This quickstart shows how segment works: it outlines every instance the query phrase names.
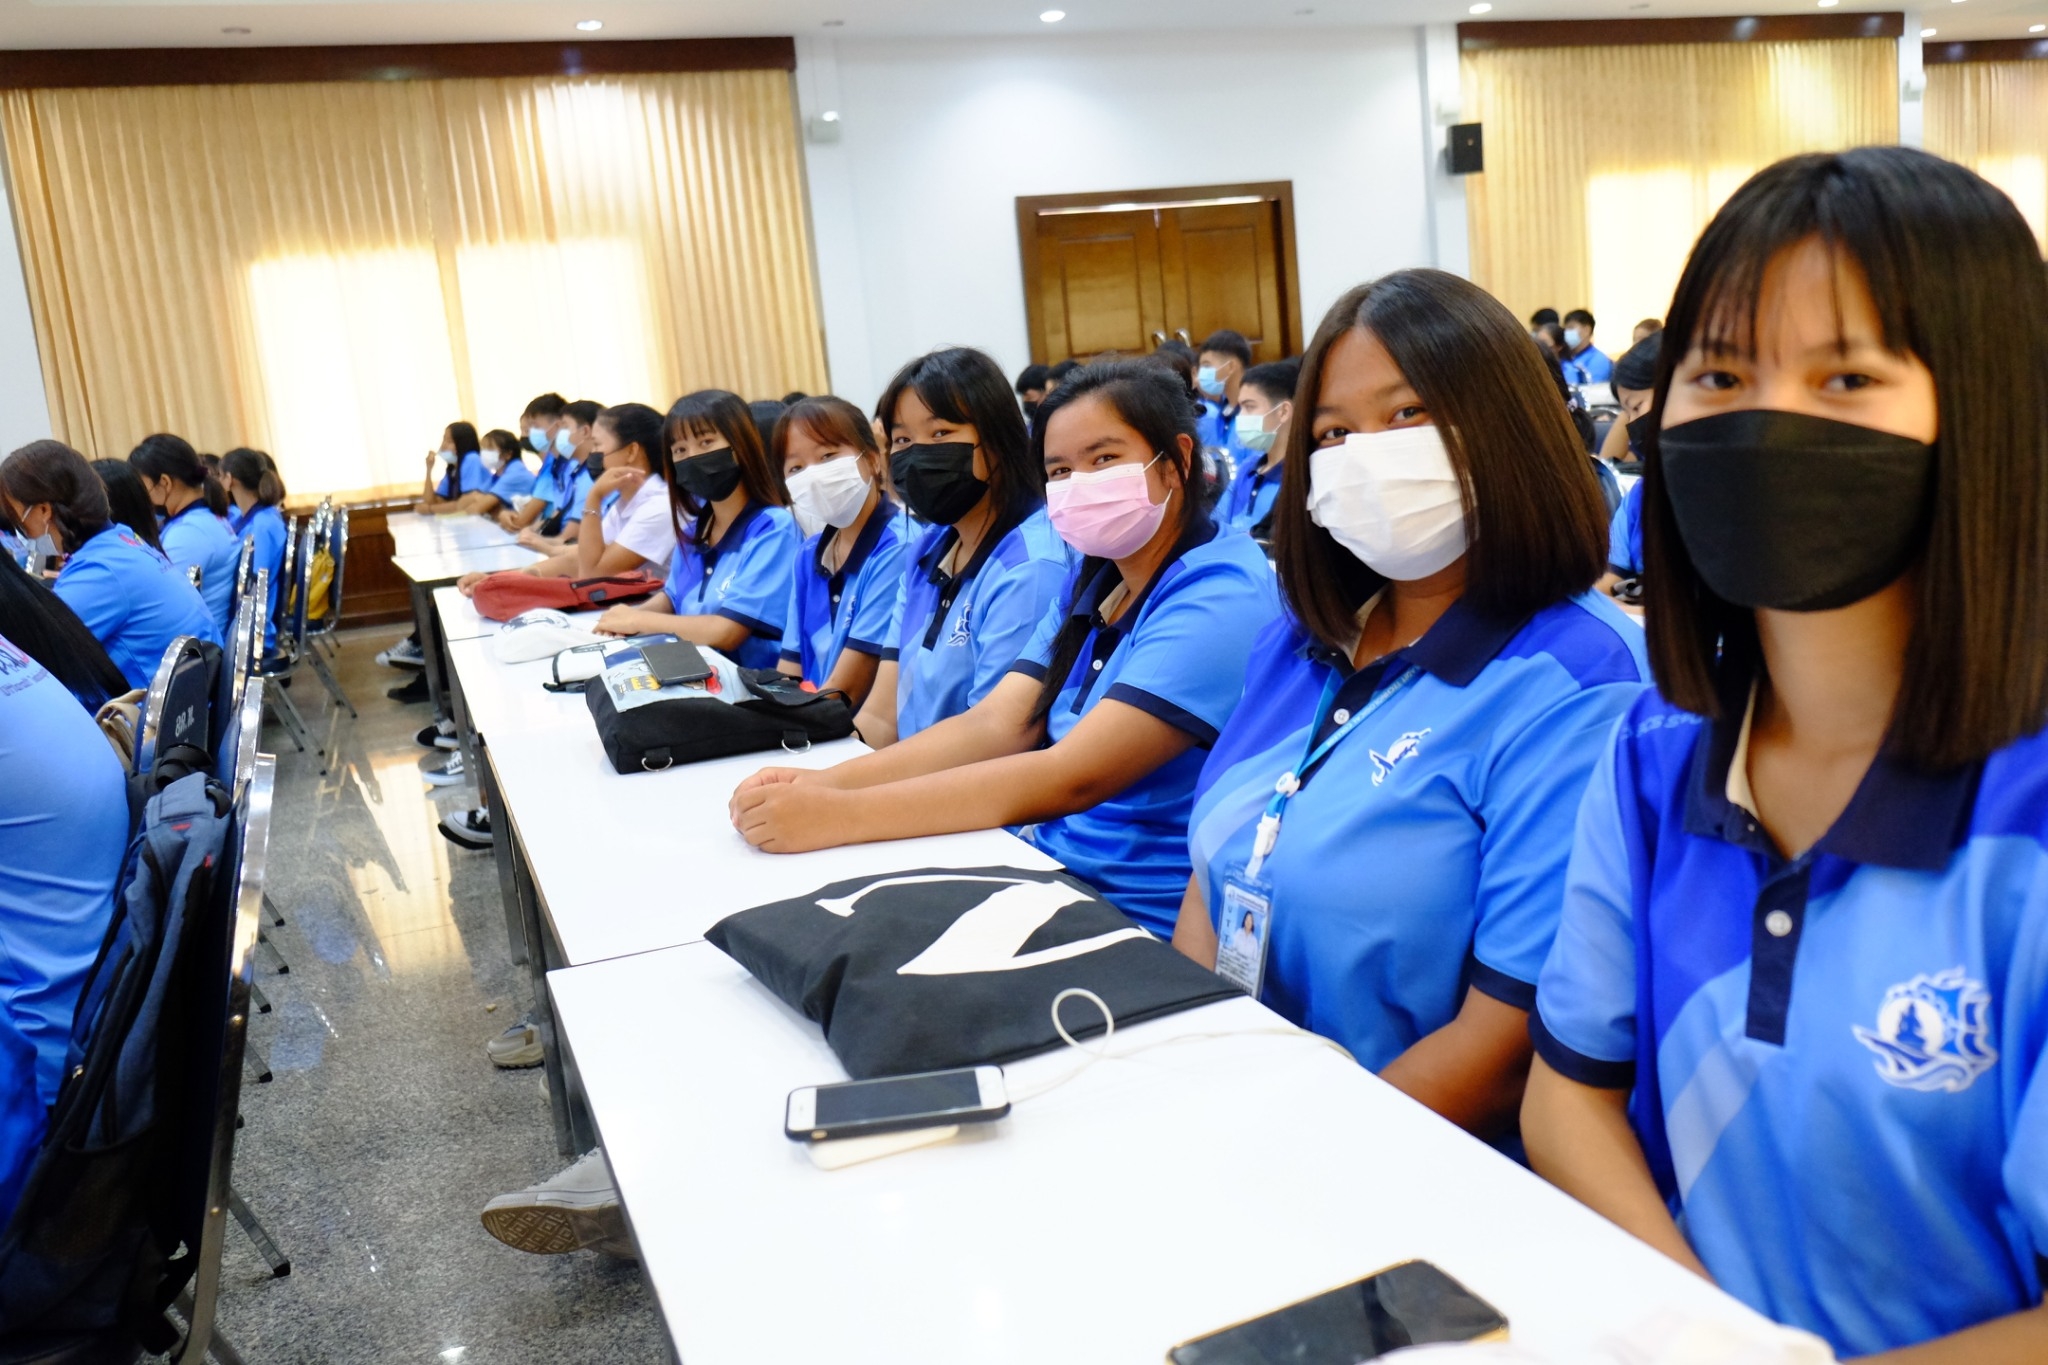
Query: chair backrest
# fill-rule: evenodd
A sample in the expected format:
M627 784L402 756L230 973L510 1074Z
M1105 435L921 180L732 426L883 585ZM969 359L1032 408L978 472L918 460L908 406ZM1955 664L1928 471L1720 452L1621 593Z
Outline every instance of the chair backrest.
M252 534L243 538L236 571L235 592L237 599L247 592L255 551L254 538Z
M201 1365L210 1349L221 1277L223 1247L253 974L253 960L263 899L276 759L258 753L263 679L250 683L234 747L234 825L229 873L218 879L215 912L221 934L205 964L208 977L197 997L211 1004L207 1014L218 1021L217 1047L197 1050L194 1081L204 1102L188 1111L188 1143L180 1181L189 1188L179 1232L191 1254L192 1300L187 1338L176 1358L178 1365Z
M329 553L331 560L331 576L324 603L325 609L319 618L310 628L314 634L325 634L337 629L342 619L347 540L349 532L349 512L346 506L332 507L323 503L329 514L326 532L320 543Z
M198 590L203 590L203 569L201 565L195 563L187 568L187 576L193 587Z
M217 776L225 782L233 778L242 716L251 685L251 678L260 658L261 634L260 620L266 584L264 571L258 571L258 588L241 599L231 633L229 653L223 658L212 701L212 719Z
M148 776L161 756L177 755L188 762L196 755L211 756L216 685L228 662L218 647L189 636L178 636L166 649L147 694L135 751L135 773Z
M269 623L280 649L287 649L288 625L297 589L295 574L302 519L286 518L286 539L276 572L276 581L273 593L275 608Z

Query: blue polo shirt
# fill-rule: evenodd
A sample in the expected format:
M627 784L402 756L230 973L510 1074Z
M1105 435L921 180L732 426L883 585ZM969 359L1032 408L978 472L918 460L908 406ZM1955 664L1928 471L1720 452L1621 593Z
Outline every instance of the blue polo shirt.
M1276 462L1264 467L1269 457L1256 452L1246 451L1234 477L1224 491L1217 516L1229 529L1248 532L1272 513L1280 492L1285 465Z
M78 994L102 943L130 833L124 769L92 718L55 677L0 637L0 1015L33 1049L33 1090L40 1109L54 1101L60 1083ZM24 1088L27 1074L10 1071L11 1089Z
M700 549L689 536L679 537L664 589L676 615L721 616L744 626L750 633L732 657L741 667L774 668L783 637L800 539L793 515L787 509L750 502L713 547Z
M581 463L552 456L552 468L536 481L535 495L544 498L544 519L555 515L558 510L563 510L563 526L579 521L594 480Z
M1074 583L1049 609L1013 670L1043 684L1048 675L1057 636L1071 618L1088 622L1088 633L1047 717L1047 744L1058 743L1103 700L1133 706L1189 735L1195 745L1114 796L1089 809L1035 826L1027 833L1031 841L1099 891L1127 915L1159 936L1170 939L1190 875L1187 826L1206 752L1237 709L1254 640L1280 613L1276 579L1260 548L1248 538L1211 527L1211 537L1162 567L1141 596L1110 626L1099 617L1100 603L1123 581L1114 563L1101 562L1090 580Z
M143 544L126 526L113 522L75 549L51 586L101 642L132 688L148 688L171 640L187 634L219 645L223 635L196 588L162 553Z
M1576 355L1562 358L1561 366L1568 381L1576 385L1612 382L1613 362L1611 358L1593 346L1589 345Z
M483 463L480 453L472 452L458 457L458 468L444 473L436 488L436 496L445 500L451 500L465 493L483 490L491 484L493 477ZM451 478L458 481L451 484Z
M33 1085L14 1084L0 1087L0 1224L10 1218L19 1201L33 1159L46 1132L46 1106L40 1102ZM23 1078L34 1071L36 1056L32 1046L5 1011L0 1011L0 1075Z
M268 600L265 606L265 649L275 646L275 619L282 572L287 529L283 515L277 506L257 506L245 514L238 511L230 515L229 528L241 540L253 540L255 545L250 569L251 577L259 570L268 571Z
M496 497L504 507L512 507L514 499L531 493L537 478L522 459L513 458L506 461L496 475L491 475L485 467L486 480L478 489Z
M1620 725L1584 798L1555 948L1542 971L1532 1032L1547 1063L1586 1085L1632 1090L1631 1118L1654 1176L1691 1244L1720 1286L1770 1317L1824 1336L1845 1358L1907 1346L2037 1304L2048 1230L2048 738L2026 738L1969 770L1926 776L1879 756L1834 825L1809 852L1787 860L1727 789L1744 711L1738 694L1715 725L1647 694Z
M1641 516L1643 483L1639 480L1626 492L1610 523L1609 570L1624 577L1633 577L1641 574L1643 557Z
M894 647L882 657L898 662L898 739L905 739L939 721L964 712L987 695L1025 652L1041 619L1064 585L1071 564L1068 551L1041 507L1016 524L993 526L970 561L952 576L939 567L959 537L952 526L929 526L910 547L897 611L898 631Z
M219 628L225 633L232 620L235 576L242 544L223 518L213 514L202 501L195 501L165 522L159 533L164 553L181 572L197 564L202 574L201 596Z
M1555 927L1577 803L1615 719L1641 691L1648 674L1641 633L1614 605L1590 593L1542 609L1522 622L1493 622L1459 601L1416 643L1355 673L1288 615L1267 628L1253 651L1242 704L1210 754L1198 787L1189 836L1195 874L1214 921L1220 913L1226 876L1248 859L1257 822L1279 779L1301 760L1312 732L1318 741L1388 688L1390 695L1335 746L1288 804L1275 849L1264 866L1274 899L1263 999L1286 1018L1342 1044L1375 1071L1457 1016L1468 985L1527 1010ZM1326 687L1341 682L1319 724Z
M898 537L892 509L885 500L871 512L837 573L826 570L823 557L828 529L806 540L794 571L780 654L782 661L799 665L803 680L823 687L844 649L880 658L893 638L890 632L901 584L906 547Z

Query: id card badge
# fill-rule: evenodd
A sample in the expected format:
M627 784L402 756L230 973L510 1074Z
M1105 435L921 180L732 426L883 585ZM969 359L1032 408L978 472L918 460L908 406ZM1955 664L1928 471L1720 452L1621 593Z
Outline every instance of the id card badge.
M1257 1000L1260 995L1271 926L1272 886L1265 878L1248 879L1242 866L1225 878L1216 973Z

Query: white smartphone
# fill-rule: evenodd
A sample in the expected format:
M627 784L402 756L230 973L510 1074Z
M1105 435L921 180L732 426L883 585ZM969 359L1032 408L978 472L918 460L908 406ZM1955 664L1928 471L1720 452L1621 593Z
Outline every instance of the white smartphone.
M961 1123L993 1121L1010 1111L1002 1070L993 1065L798 1088L789 1094L784 1131L791 1140L810 1142Z

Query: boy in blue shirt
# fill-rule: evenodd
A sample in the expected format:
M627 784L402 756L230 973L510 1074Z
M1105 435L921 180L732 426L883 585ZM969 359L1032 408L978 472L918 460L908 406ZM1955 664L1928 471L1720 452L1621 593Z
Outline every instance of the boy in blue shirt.
M1595 321L1589 311L1582 308L1573 310L1565 315L1563 336L1564 353L1560 358L1567 378L1576 385L1611 382L1613 367L1612 359L1593 345Z

